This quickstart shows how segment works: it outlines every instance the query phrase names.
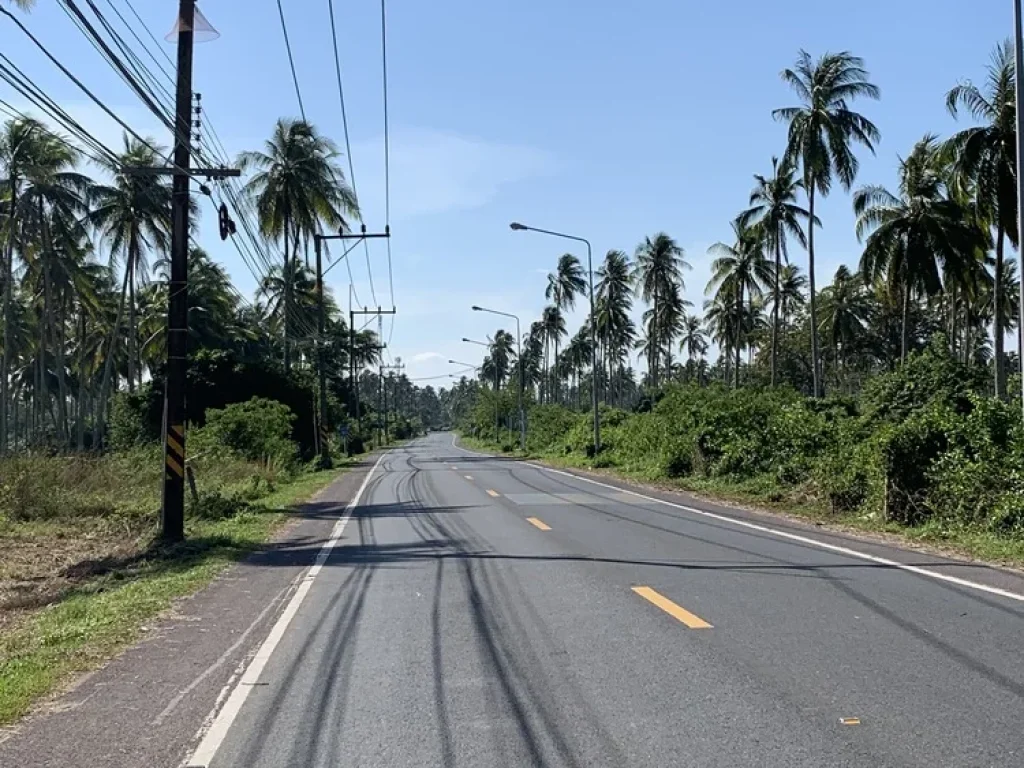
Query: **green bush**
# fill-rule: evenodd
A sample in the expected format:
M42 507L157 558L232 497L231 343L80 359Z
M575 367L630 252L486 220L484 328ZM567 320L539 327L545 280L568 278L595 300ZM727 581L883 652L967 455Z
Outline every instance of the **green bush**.
M226 448L251 461L275 463L285 467L293 467L298 457L298 447L289 437L295 417L287 406L275 401L257 397L242 403L234 403L221 409L209 409L206 414L205 434L214 445Z

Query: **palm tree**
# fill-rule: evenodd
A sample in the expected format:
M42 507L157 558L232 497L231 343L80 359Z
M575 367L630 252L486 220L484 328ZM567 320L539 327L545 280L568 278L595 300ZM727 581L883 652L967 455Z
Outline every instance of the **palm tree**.
M908 158L900 160L899 174L900 184L898 197L880 186L869 186L858 190L854 197L854 210L857 217L856 232L859 240L869 233L861 261L861 272L869 283L884 275L893 294L901 297L903 309L901 360L905 360L908 350L908 317L912 294L934 296L943 291L942 273L953 276L966 275L975 251L986 246L986 239L973 212L948 196L946 187L947 167L936 137L928 134L916 143Z
M724 376L727 384L732 367L733 347L736 346L737 350L735 358L738 366L739 357L738 348L738 340L742 332L742 319L738 314L737 310L739 306L734 297L730 295L725 291L718 291L711 300L706 300L704 304L704 321L706 325L711 339L719 346L724 364ZM738 384L738 370L735 377Z
M708 350L708 342L707 335L703 327L703 322L700 316L686 314L682 323L682 335L679 346L680 351L686 354L688 363L698 359L703 359Z
M577 295L585 295L587 286L583 270L578 258L571 254L565 253L559 259L555 273L548 273L548 284L545 291L545 298L553 302L554 306L560 311L574 308ZM560 339L556 336L554 340L554 355L556 362L559 358L558 349ZM559 382L556 392L560 391L560 378L556 372L556 378Z
M803 189L803 184L797 177L797 170L792 162L783 163L780 168L778 158L772 157L772 175L768 178L755 173L756 186L750 194L749 203L750 207L740 214L738 221L742 226L757 226L767 246L774 252L774 276L771 351L771 385L775 387L777 380L778 340L780 323L782 261L784 254L788 264L787 236L793 236L803 248L808 242L801 223L810 220L808 211L796 203L797 193Z
M0 180L3 190L0 194L1 211L6 219L6 242L2 244L0 252L0 281L3 287L3 317L4 325L3 354L0 363L0 454L6 450L8 428L7 420L10 401L9 390L9 377L13 359L12 352L14 340L11 334L15 326L12 313L14 308L14 254L18 231L16 213L18 209L20 188L24 181L25 171L36 151L38 135L45 130L39 122L31 119L17 119L6 122L0 135L0 165L6 177Z
M263 151L246 151L239 156L238 162L243 171L255 171L245 186L246 193L254 198L262 234L282 242L284 258L282 273L284 277L283 313L289 316L292 311L292 289L290 278L295 272L290 266L302 235L310 236L322 225L332 230L345 225L344 215L359 217L357 201L338 164L340 154L334 144L307 122L279 119ZM285 372L291 369L290 323L282 323Z
M613 365L620 368L625 364L629 349L633 348L636 336L635 325L629 315L632 308L633 291L630 262L626 254L618 250L609 250L597 274L595 312L596 336L601 349L592 351L595 371L603 365L607 367L609 381L613 380L611 373ZM598 380L595 374L592 385Z
M827 53L814 62L806 51L801 50L794 69L784 69L781 75L802 101L800 105L773 110L773 118L789 123L788 143L783 162L801 165L803 184L808 197L808 217L812 223L808 232L808 270L810 297L812 378L815 398L821 395L815 291L814 213L816 193L826 197L836 176L844 189L850 190L857 175L859 163L851 148L852 143L860 143L872 152L881 135L875 125L862 115L850 109L850 102L859 97L879 99L879 89L869 81L862 59L847 52Z
M705 292L714 290L735 302L735 312L739 321L734 323L733 331L737 334L732 347L736 356L735 371L737 387L739 382L739 356L743 344L740 334L753 328L753 299L761 297L763 288L774 281L774 271L771 264L764 256L763 239L756 230L746 227L738 220L732 223L735 241L731 246L720 242L712 245L708 250L708 255L714 257L711 267L712 275ZM750 316L746 323L742 319L746 314ZM749 307L745 303L745 297L749 302Z
M512 361L515 356L514 348L515 344L515 339L513 335L499 328L491 342L489 350L489 357L495 366L499 389L510 371Z
M788 264L783 267L779 290L779 298L781 322L783 327L787 326L794 308L801 307L806 303L805 292L807 285L807 278L801 273L796 265Z
M820 331L831 345L835 356L837 368L842 373L849 352L865 334L871 316L871 307L866 294L863 280L856 278L845 265L841 265L836 272L831 285L824 289L821 294L821 306L822 310Z
M57 298L54 293L55 261L59 249L76 246L70 241L84 242L84 233L77 221L86 213L90 179L74 170L81 155L66 139L48 131L34 134L24 173L24 185L20 192L16 214L21 221L23 244L22 255L27 264L35 258L36 287L43 297L43 318L39 328L39 365L42 372L46 350L54 352L54 369L59 395L57 425L58 436L66 442L68 425L67 412L68 394L65 375L63 333L58 332L56 316ZM46 403L49 399L49 377L40 376L42 387L40 395ZM54 223L69 237L55 244Z
M668 329L661 329L658 323L662 309L660 305L663 298L667 297L685 287L680 270L689 267L683 250L667 233L661 232L652 237L646 237L636 250L634 273L637 289L644 301L652 304L651 325L648 332L647 353L652 385L657 388L658 378L658 360Z
M1002 281L1005 237L1017 248L1016 123L1015 68L1012 43L1007 40L996 47L989 65L985 91L970 83L958 85L947 92L946 107L955 118L962 107L981 125L963 130L952 137L947 144L954 157L954 171L959 185L972 185L980 214L996 229L995 247L996 255L994 293L999 303L1004 291ZM994 379L996 396L1004 398L1006 393L1003 369L1004 328L1000 315L993 315L993 336L995 352Z
M134 166L153 166L161 164L159 149L153 141L140 142L124 134L123 151L118 159L102 160L100 166L115 179L111 185L97 184L92 189L93 208L88 219L96 228L111 251L111 262L122 260L123 275L120 300L106 356L95 419L93 423L94 436L93 445L98 447L110 389L115 357L114 344L120 332L126 298L128 303L128 389L135 388L135 371L142 372L138 352L138 331L135 320L136 309L135 293L138 276L147 272L145 256L148 251L166 252L170 247L171 187L162 176L144 176L128 173L125 169Z
M567 334L565 318L558 306L550 305L543 310L541 321L543 329L545 344L545 355L546 387L550 387L554 384L552 380L551 369L548 363L548 345L553 343L555 351L555 360L557 360L557 351L560 338ZM558 401L558 386L554 385L556 395L554 400ZM551 402L551 394L550 389L546 394L547 400Z

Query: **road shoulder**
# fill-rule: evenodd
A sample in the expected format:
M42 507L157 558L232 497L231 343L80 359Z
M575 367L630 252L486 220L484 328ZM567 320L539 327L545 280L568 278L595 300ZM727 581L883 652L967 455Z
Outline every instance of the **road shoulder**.
M312 562L351 495L355 492L372 463L365 463L344 474L300 507L272 541L243 561L228 568L202 590L175 603L174 607L145 629L144 638L97 671L79 680L69 691L43 705L17 725L0 731L0 765L43 766L92 764L113 768L177 766L183 761L194 738L223 691L258 646L302 576Z

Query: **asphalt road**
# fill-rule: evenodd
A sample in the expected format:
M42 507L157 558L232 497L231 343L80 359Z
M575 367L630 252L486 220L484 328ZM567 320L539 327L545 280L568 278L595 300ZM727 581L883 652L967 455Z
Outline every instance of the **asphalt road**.
M470 454L453 446L451 435L435 434L384 455L329 551L310 541L309 562L316 563L246 672L225 691L220 712L199 748L199 764L212 768L494 766L762 766L783 768L841 766L1024 766L1024 601L1024 581L1004 574L1001 594L936 578L934 574L974 580L973 569L923 555L837 539L764 518L715 509L689 510L523 463Z

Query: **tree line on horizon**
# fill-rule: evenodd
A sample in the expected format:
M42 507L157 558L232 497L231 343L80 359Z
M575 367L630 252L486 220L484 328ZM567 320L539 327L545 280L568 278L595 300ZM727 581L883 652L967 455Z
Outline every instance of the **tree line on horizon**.
M515 360L515 337L499 329L478 375L483 383L513 381L521 374L528 389L539 402L586 403L593 378L604 401L626 407L669 380L720 380L729 384L789 385L819 398L827 391L853 393L874 373L890 370L941 332L951 355L962 363L990 369L993 396L1007 398L1007 374L1020 369L1018 262L1007 256L1007 245L1017 250L1015 71L1012 45L1008 40L995 47L983 86L959 83L945 94L948 112L973 123L944 140L928 132L898 161L898 186L893 192L880 185L855 186L859 172L858 148L873 153L881 135L877 126L856 109L858 101L881 98L861 59L849 52L827 53L816 60L804 51L780 75L796 97L796 104L774 110L772 118L788 126L787 140L767 175L756 174L747 203L731 223L732 237L709 248L712 275L700 315L683 296L686 255L676 241L664 231L643 239L631 256L620 250L608 251L596 272L595 298L596 350L591 342L589 318L570 336L564 317L587 292L586 273L575 255L561 255L544 288L548 304L523 338L523 361ZM859 265L841 265L822 289L816 269L814 230L823 226L815 207L838 186L852 195L856 234L863 247ZM629 365L634 349L647 361L647 371L639 378ZM645 303L640 329L631 317L635 298ZM1015 329L1019 344L1007 354L1003 339ZM706 357L713 341L722 353L712 365ZM797 264L796 250L806 252L806 269Z

